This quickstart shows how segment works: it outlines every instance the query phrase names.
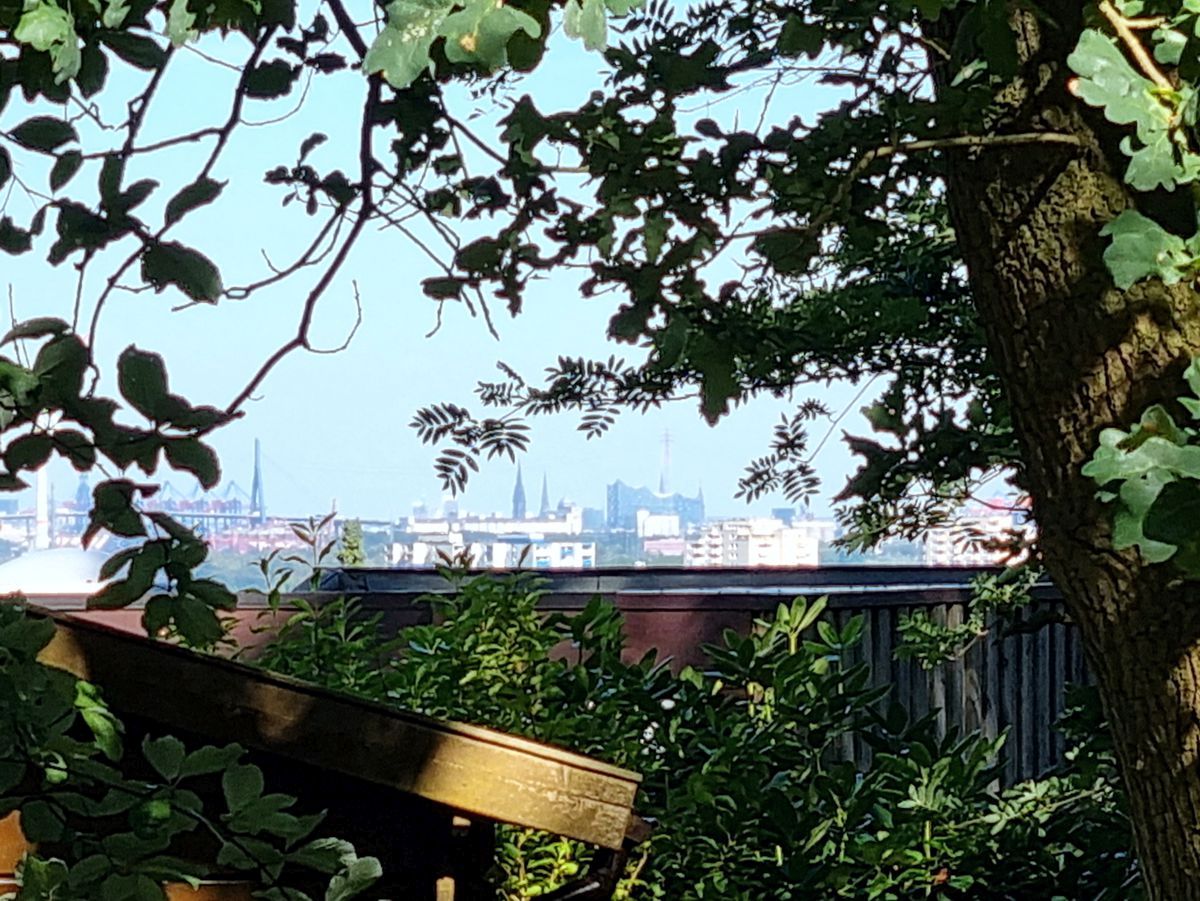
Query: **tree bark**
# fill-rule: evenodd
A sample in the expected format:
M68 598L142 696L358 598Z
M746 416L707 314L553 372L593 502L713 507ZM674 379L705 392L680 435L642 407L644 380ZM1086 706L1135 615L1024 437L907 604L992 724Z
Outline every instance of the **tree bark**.
M1098 231L1124 208L1136 204L1146 215L1163 217L1169 211L1145 197L1134 197L1119 180L1125 163L1116 148L1121 133L1069 95L1066 59L1081 32L1078 6L1047 27L1030 15L1017 14L1022 74L1003 94L999 132L1049 131L1074 133L1085 142L1082 148L1042 145L958 153L949 162L948 197L958 240L995 363L1008 396L1024 460L1023 480L1031 495L1045 563L1080 631L1113 729L1120 768L1128 791L1138 851L1151 899L1200 900L1200 592L1176 579L1169 565L1144 565L1135 553L1111 549L1111 513L1094 499L1097 486L1079 473L1106 426L1128 427L1147 405L1181 394L1183 367L1200 349L1200 296L1189 286L1139 285L1123 293L1113 287L1101 257L1106 243Z

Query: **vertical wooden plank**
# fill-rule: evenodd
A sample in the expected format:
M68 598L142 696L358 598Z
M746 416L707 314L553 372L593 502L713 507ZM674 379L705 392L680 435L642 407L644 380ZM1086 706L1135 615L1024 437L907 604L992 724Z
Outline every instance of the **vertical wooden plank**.
M1057 762L1054 755L1053 732L1055 700L1054 670L1051 649L1051 630L1054 626L1048 623L1040 628L1037 634L1036 664L1035 683L1039 699L1037 775L1041 775ZM1047 604L1038 604L1038 611L1045 616L1050 612Z
M946 680L946 672L950 664L943 664L924 671L925 678L924 682L927 694L927 711L936 714L936 726L939 737L946 736L947 717L946 710L947 703ZM931 619L937 626L946 627L948 620L947 605L941 604L933 607L929 610Z
M959 654L945 666L945 720L947 730L952 730L961 735L966 732L966 705L964 685L966 654ZM961 627L964 616L964 606L957 602L947 606L946 615L947 627L954 629Z
M878 624L878 618L870 607L859 611L864 617L863 631L860 649L863 661L868 666L870 673L870 685L878 684L878 673L875 649ZM870 767L870 751L866 743L858 739L855 744L855 761L859 772L863 772ZM882 703L886 708L886 700Z
M875 633L874 684L878 686L889 686L888 703L897 703L899 699L895 679L893 655L893 643L894 639L891 608L878 607L876 611Z
M1069 661L1070 659L1069 674L1069 680L1075 683L1086 682L1081 638L1076 627L1071 633Z
M1016 781L1032 778L1036 773L1038 735L1037 728L1037 689L1035 681L1036 653L1036 636L1024 631L1018 638L1021 646L1020 680L1017 710L1020 718L1020 766Z
M1019 636L1009 635L1002 640L1003 652L1000 668L1000 707L998 721L998 727L1001 732L1007 732L1005 760L1003 776L1006 785L1015 784L1020 762L1020 745L1022 737L1018 719L1018 697L1021 661Z
M920 671L920 666L911 660L894 660L893 663L898 695L900 702L914 719L924 716L928 709L927 692L915 690L915 686L924 683L923 675L917 674L914 678L914 671ZM897 607L894 611L895 618L893 630L901 616L911 615L911 609L906 607ZM893 631L893 640L898 642L898 633Z
M855 736L849 732L844 732L840 739L838 752L840 761L854 761L856 757L856 745ZM844 631L853 615L853 611L847 608L841 608L834 611L834 622L839 632ZM844 666L848 670L861 662L861 645L856 645L847 649L844 655Z
M1051 645L1054 668L1051 672L1051 678L1054 682L1054 718L1056 723L1061 716L1066 705L1067 677L1067 625L1063 623L1055 623L1052 627L1052 641ZM1067 750L1067 743L1063 740L1062 733L1054 730L1054 753L1055 761L1061 761L1063 755Z
M989 639L986 635L974 641L963 657L961 692L962 700L962 726L964 733L980 731L986 732L985 723L986 688L986 667L989 656Z
M982 729L985 736L990 739L994 739L999 735L1001 728L1000 724L1002 669L1004 656L1002 643L998 638L996 621L992 617L987 624L988 634L982 639L986 652L986 659L984 663L982 695L983 702L982 717Z

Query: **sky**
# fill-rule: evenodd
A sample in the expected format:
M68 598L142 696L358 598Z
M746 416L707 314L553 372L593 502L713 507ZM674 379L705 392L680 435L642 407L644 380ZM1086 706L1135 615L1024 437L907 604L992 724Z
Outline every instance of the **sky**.
M472 406L475 382L495 377L499 359L526 375L539 372L561 355L640 357L638 348L608 342L604 332L617 301L612 295L585 300L573 275L557 273L531 286L524 311L514 320L494 303L498 340L462 307L447 304L441 328L431 337L436 308L420 291L421 280L439 271L420 249L392 230L366 233L317 310L313 343L330 349L343 343L354 327L356 287L363 319L347 350L332 354L293 354L276 367L240 419L212 436L226 477L249 491L255 438L261 441L268 513L298 517L336 509L345 516L388 520L409 514L415 502L437 508L445 495L433 471L434 450L421 444L408 424L418 406L442 400ZM521 460L528 495L535 503L544 474L552 497L603 508L605 484L617 480L656 487L662 474L664 434L670 433L669 488L691 494L702 486L710 516L740 516L787 504L778 496L751 505L734 498L738 476L749 461L765 452L775 423L793 407L784 400L753 400L710 428L691 400L645 415L625 414L602 440L585 440L570 417L535 419L530 450ZM330 136L308 159L318 169L353 168L364 81L352 71L313 80L301 113L271 126L238 128L213 176L230 184L217 202L192 214L171 234L203 251L220 265L226 286L245 284L269 273L264 258L281 264L311 240L321 220L279 205L284 192L261 181L261 174L279 164L291 165L300 142L315 130ZM116 357L130 343L165 356L174 389L196 403L227 405L270 352L294 334L301 306L317 269L242 301L176 309L185 298L176 293L114 291L102 314L96 350L112 392ZM140 141L147 143L224 120L236 74L185 50L174 60L149 111ZM53 269L44 260L48 242L21 258L0 257L0 285L10 291L17 319L48 315L71 318L77 276L69 263ZM815 462L825 486L812 511L824 516L854 465L839 432L866 433L856 386L837 384L800 387L795 399L817 398L845 417L836 423L813 423L814 442L832 430ZM567 107L601 86L599 60L559 34L527 89L542 109ZM212 142L141 156L126 181L149 176L163 183L143 209L157 223L166 200L192 179ZM485 464L459 500L460 509L473 512L507 512L517 465L505 458ZM770 117L813 116L838 100L832 89L806 84L777 92ZM752 91L693 112L727 125L757 121L765 94ZM96 259L83 294L85 322L104 278L130 249L123 244ZM273 120L296 106L296 96L274 101L247 101L246 120ZM204 53L226 59L245 58L249 43L236 36L202 42ZM462 91L451 103L479 114L473 126L480 135L492 135L502 108L473 108ZM45 186L49 166L14 153L17 174L32 187ZM18 222L27 222L34 207L15 185L1 201ZM62 109L32 109L16 96L0 116L0 127L9 128L29 115ZM60 460L51 469L57 495L73 494L78 477ZM112 81L125 97L146 75L118 63ZM160 470L158 476L188 493L195 485L186 475ZM85 150L110 140L83 122ZM98 169L89 164L71 185L94 184ZM119 122L122 105L110 103L104 113ZM737 260L732 258L718 277L733 277Z

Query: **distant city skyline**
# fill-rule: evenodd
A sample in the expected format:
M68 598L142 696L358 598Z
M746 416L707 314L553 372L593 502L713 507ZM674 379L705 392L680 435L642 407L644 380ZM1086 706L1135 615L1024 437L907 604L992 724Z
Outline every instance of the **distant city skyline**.
M418 460L408 467L380 463L341 467L335 461L276 456L267 440L262 443L262 477L266 508L271 515L294 517L327 513L334 505L342 516L391 521L410 515L418 505L435 512L452 499L463 512L510 515L518 464L523 472L528 514L540 512L543 483L552 507L563 501L601 510L607 508L607 487L615 482L661 494L664 483L659 457L648 453L641 468L626 466L618 460L606 460L604 442L619 440L613 436L588 442L581 436L565 436L563 440L579 444L574 461L548 460L538 450L536 426L533 451L513 462L507 459L489 461L471 479L466 491L456 497L438 490L433 471L433 453L417 444ZM706 515L711 518L758 515L791 503L776 495L750 504L733 497L740 468L735 458L712 465L722 428L707 431L704 452L693 462L682 455L676 433L672 432L673 457L666 494L704 495ZM223 476L211 496L222 496L231 490L248 502L254 486L253 439L242 454L222 454ZM81 475L57 459L49 464L51 491L59 503L77 498ZM147 481L167 486L186 497L199 493L198 483L186 474L163 468ZM815 516L832 516L828 498L842 486L828 483L810 507ZM31 509L35 502L33 487L11 495L21 509ZM411 481L425 483L426 493L405 492L406 475L416 476ZM753 442L742 438L740 446L754 454ZM629 433L645 433L644 424L632 424ZM825 470L837 471L837 461L829 461ZM90 485L101 478L95 473L87 475ZM306 482L304 474L317 477Z

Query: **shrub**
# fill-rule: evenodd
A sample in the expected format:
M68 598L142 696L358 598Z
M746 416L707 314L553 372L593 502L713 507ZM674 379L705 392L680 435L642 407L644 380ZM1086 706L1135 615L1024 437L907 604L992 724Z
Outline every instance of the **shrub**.
M634 663L624 662L620 614L598 598L575 616L543 615L538 610L541 586L529 573L466 578L447 570L454 591L428 598L437 620L385 640L378 618L363 618L353 600L306 607L289 621L258 662L266 667L428 714L471 722L566 746L644 774L638 811L659 821L653 838L631 861L618 898L719 899L904 898L1138 898L1140 890L1127 821L1095 706L1080 695L1067 720L1075 746L1065 767L1043 779L1000 791L995 777L1004 739L936 734L934 716L912 720L871 685L866 667L846 663L863 625L857 618L840 630L821 618L824 601L786 603L747 637L727 632L704 672L687 668L676 677L652 655ZM517 828L500 832L496 884L507 901L534 898L564 884L587 863L587 848ZM858 740L870 753L848 754Z

